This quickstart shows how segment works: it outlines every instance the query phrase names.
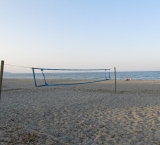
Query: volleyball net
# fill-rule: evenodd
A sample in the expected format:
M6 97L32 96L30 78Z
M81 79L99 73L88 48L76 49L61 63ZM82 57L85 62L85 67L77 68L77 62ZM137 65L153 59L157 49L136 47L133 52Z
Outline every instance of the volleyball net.
M110 69L59 69L41 68L31 68L32 70L34 81L34 83L35 87L48 86L62 86L73 85L86 84L98 82L105 81L111 79L110 74ZM62 80L60 81L55 81L57 80ZM42 80L40 81L38 80ZM43 80L43 83L42 81Z

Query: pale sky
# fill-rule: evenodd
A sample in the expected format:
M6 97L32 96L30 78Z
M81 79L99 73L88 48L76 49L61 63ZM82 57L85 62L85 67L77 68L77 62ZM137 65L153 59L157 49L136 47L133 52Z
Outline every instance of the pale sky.
M0 60L4 60L6 64L10 64L14 65L32 67L59 68L106 68L111 68L116 67L118 71L159 71L160 69L160 0L78 0L0 0ZM5 66L5 71L10 72L31 72L31 69L27 69Z

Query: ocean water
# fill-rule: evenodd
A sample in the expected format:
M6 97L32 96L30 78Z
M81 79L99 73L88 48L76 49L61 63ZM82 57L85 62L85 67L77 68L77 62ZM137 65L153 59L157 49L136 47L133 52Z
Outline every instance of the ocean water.
M86 73L81 72L78 72L74 73L45 73L46 80L47 79L76 79L80 80L87 79L95 79L93 80L109 78L109 74L108 71L105 75L105 72L84 72ZM132 77L135 80L160 80L160 71L136 71L132 72L117 72L116 74L116 78L119 80L124 80L127 76L128 78ZM3 78L21 79L33 79L33 74L31 73L4 73ZM36 78L39 79L43 79L43 77L42 73L36 73ZM110 72L110 78L113 79L114 79L114 72Z

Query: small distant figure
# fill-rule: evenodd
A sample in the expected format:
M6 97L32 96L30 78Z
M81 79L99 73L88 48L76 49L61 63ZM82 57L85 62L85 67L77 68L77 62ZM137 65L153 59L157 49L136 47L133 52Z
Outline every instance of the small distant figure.
M125 81L129 81L130 79L129 80L127 76L125 79Z
M125 79L125 81L129 81L133 80L132 77L128 78L127 76Z

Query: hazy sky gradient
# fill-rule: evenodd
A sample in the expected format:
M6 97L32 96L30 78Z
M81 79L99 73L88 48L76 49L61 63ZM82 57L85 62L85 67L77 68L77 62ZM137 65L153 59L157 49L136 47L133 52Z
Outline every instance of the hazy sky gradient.
M112 68L116 66L118 71L141 71L145 70L149 71L160 70L160 2L159 0L112 0L114 1L106 0L0 0L0 59L5 61L8 64L19 65L33 67L65 68ZM16 72L29 72L32 70L5 66L5 71Z

